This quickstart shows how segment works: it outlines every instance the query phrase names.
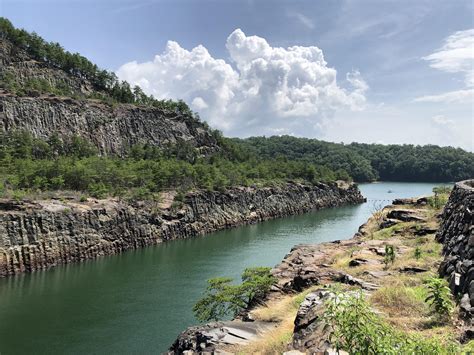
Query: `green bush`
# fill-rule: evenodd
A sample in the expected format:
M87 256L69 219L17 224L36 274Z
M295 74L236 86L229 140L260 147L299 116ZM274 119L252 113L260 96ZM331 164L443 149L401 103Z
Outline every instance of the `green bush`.
M434 315L439 321L443 321L449 318L454 308L454 304L451 298L451 292L447 284L446 280L439 278L431 278L427 280L428 297L425 300L429 305Z
M253 301L262 297L268 292L276 280L270 273L270 268L264 267L258 267L254 268L246 268L242 275L242 283L237 285L232 284L232 278L215 278L208 280L208 284L204 297L197 302L193 308L193 312L198 320L203 321L219 320L228 317L234 317L241 311L249 306Z
M386 268L388 268L389 264L393 264L395 260L396 256L396 254L393 246L391 245L385 245L385 249L384 262Z
M344 293L336 292L335 296L327 302L326 308L323 318L328 328L329 334L329 341L338 351L343 350L353 354L450 354L459 353L459 346L450 340L442 341L438 338L426 339L398 331L386 323L372 310L361 292L357 293Z
M414 255L415 259L419 260L422 256L422 252L420 247L416 247L414 251Z

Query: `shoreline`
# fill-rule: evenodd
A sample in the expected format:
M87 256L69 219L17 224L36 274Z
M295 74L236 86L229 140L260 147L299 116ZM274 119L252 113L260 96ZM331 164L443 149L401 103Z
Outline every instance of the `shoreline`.
M185 239L207 234L211 232L326 208L361 203L365 201L356 185L339 183L308 185L287 182L284 186L259 188L245 187L237 187L221 192L196 191L187 194L182 201L175 201L176 193L165 193L159 203L151 203L139 202L134 205L113 199L82 202L53 200L49 201L33 201L17 202L9 200L0 200L0 277L6 277L20 273L46 269L59 265L71 263L139 248L175 239Z
M425 338L453 336L461 341L472 339L472 312L467 305L472 294L464 296L450 323L438 329L431 321L424 298L423 284L429 275L437 276L440 263L442 273L449 265L453 265L453 253L463 248L468 238L461 241L450 231L462 221L469 222L461 211L474 190L472 181L469 186L462 182L456 184L442 216L438 219L439 212L429 206L430 202L428 197L396 199L389 205L384 207L381 214L371 216L350 239L324 243L296 245L271 272L277 280L271 291L231 321L209 323L188 328L180 334L168 350L168 355L188 351L192 354L211 353L222 351L230 353L252 352L278 348L278 352L293 351L297 354L332 351L321 317L325 310L326 301L332 292L332 285L339 285L347 295L357 289L361 290L377 313L386 318L391 327L411 328ZM416 311L411 311L409 304L397 304L399 300L393 299L394 304L387 304L386 296L400 291L409 293L423 293L411 302L417 306ZM395 264L384 266L386 245L393 245L395 249ZM464 286L455 285L453 275L448 274L452 291L461 293L466 292L469 281L463 276ZM441 240L445 238L455 240L462 248L454 246L452 242ZM457 320L458 316L466 323L462 327ZM420 251L422 257L415 257L415 249ZM240 339L233 337L234 332L241 335ZM420 324L427 324L424 330L420 330ZM297 299L298 307L291 308ZM280 341L289 337L291 342Z

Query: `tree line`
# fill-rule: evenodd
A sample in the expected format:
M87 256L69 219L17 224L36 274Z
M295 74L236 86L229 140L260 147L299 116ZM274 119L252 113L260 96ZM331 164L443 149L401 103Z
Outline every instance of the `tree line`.
M0 194L9 197L36 192L66 190L72 190L96 197L115 196L138 199L147 199L154 198L155 194L165 189L176 189L183 192L193 189L221 190L233 186L271 186L289 181L297 181L307 183L329 182L337 179L348 178L347 174L335 172L324 166L318 166L307 162L272 159L263 159L253 156L245 159L229 158L229 152L224 150L209 157L198 156L193 147L186 146L185 142L160 148L146 145L138 145L131 147L127 156L123 158L111 156L107 157L97 155L97 149L89 142L78 136L63 138L53 135L47 139L34 138L27 132L0 133Z
M295 160L326 166L332 170L339 170L347 172L355 181L361 182L378 180L395 181L404 181L447 182L463 180L474 177L474 154L458 148L448 147L441 147L434 145L419 146L415 145L389 145L353 143L349 144L325 142L316 139L300 138L288 136L276 136L272 137L252 137L245 139L232 139L233 143L242 148L264 158Z
M0 38L9 40L16 47L26 51L31 58L43 63L49 67L61 70L81 80L86 80L94 87L95 91L91 97L109 102L125 103L149 106L176 111L185 114L193 114L188 105L183 100L157 100L151 95L146 95L139 86L132 87L128 82L119 80L115 73L102 69L78 53L71 53L67 51L57 42L48 42L34 32L30 33L23 29L16 29L8 19L0 17ZM71 94L70 88L52 87L50 83L37 78L33 78L25 84L21 85L7 71L2 79L2 86L9 88L16 88L20 94L31 90L55 94L62 93Z

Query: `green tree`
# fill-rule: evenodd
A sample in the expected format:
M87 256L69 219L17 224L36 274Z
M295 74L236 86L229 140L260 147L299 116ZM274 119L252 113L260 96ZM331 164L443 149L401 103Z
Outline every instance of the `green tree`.
M199 300L193 308L194 313L197 319L204 321L219 320L228 317L234 317L241 311L246 308L257 299L263 297L277 280L270 274L270 268L262 267L246 268L242 275L242 283L238 285L234 285L231 278L216 278L208 280L208 285L204 297Z

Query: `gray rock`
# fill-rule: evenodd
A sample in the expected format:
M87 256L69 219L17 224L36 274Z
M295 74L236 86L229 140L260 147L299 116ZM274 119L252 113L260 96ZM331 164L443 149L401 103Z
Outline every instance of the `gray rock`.
M176 144L184 142L196 148L204 155L219 150L217 142L208 129L201 123L189 116L156 108L139 107L126 104L121 104L111 107L103 103L86 100L81 101L57 97L18 97L10 95L0 94L0 132L6 132L16 130L26 130L36 137L46 139L54 133L67 137L78 135L93 143L101 154L112 154L123 155L134 144L148 144L163 147L168 144Z
M155 205L146 202L131 204L117 200L91 201L84 203L53 201L19 202L0 200L0 277L49 268L58 265L72 263L142 247L174 239L188 238L222 229L305 212L312 210L362 202L363 198L355 185L340 188L336 183L324 185L312 186L293 183L276 187L255 188L249 187L236 187L223 192L196 191L187 195L180 210L175 212L170 206L157 209Z
M466 319L468 323L472 322L473 315L474 295L474 284L472 283L474 279L474 236L473 232L474 210L474 180L468 180L455 184L441 217L442 220L441 225L436 235L436 239L443 244L443 253L445 257L439 268L440 275L448 278L450 286L454 294L462 296L460 304L462 317Z
M388 218L391 219L399 220L404 222L417 221L423 221L423 218L419 216L416 212L417 211L409 210L399 209L395 209L390 211L387 215Z
M215 322L206 324L201 326L191 327L181 333L170 348L168 354L181 354L187 351L198 354L215 353L224 353L219 348L230 345L244 345L257 338L258 335L272 328L272 324L264 322L253 322L228 321L224 322Z
M325 309L325 302L335 295L330 292L322 289L309 293L300 306L297 313L294 323L295 324L292 345L293 349L294 349L311 353L322 353L330 348L330 344L328 341L329 332L322 319Z

